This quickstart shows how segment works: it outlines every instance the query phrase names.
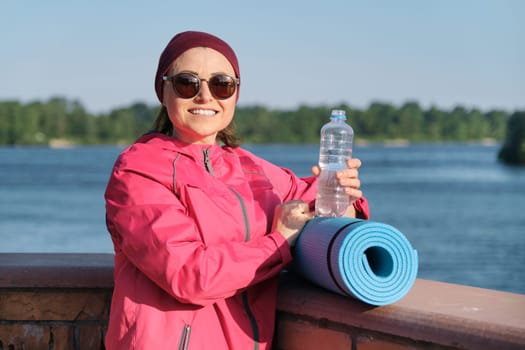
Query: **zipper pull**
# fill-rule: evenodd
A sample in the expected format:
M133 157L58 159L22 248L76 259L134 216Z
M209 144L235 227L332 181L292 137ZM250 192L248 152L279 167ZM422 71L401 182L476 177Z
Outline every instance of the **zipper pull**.
M191 328L191 326L189 325L185 325L183 329L183 333L182 333L180 342L178 348L180 350L186 350L188 349L189 339Z
M209 156L209 150L211 149L205 149L203 150L204 160L204 164L205 168L210 174L214 175L213 167L212 166Z

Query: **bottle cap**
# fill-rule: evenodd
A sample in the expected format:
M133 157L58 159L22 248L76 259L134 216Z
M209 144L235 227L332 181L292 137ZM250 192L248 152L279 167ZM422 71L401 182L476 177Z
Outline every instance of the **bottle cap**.
M335 109L331 111L331 119L341 119L346 120L346 112L343 110Z

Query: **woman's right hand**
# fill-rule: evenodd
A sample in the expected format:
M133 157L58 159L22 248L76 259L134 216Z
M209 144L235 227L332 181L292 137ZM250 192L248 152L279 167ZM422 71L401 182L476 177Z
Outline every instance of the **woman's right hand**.
M314 212L310 211L308 204L301 200L293 200L281 204L276 207L274 211L274 216L272 228L273 232L277 231L285 237L290 247L294 246L300 232L308 220L312 219L314 216Z

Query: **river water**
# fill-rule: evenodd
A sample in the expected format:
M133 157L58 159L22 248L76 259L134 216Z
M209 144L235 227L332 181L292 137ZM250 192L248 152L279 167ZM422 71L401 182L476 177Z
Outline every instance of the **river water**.
M500 145L466 144L448 144L382 145L357 145L353 154L364 162L360 172L363 190L370 203L372 220L390 224L404 233L419 254L420 263L418 277L525 294L525 168L510 167L498 163L496 157ZM112 245L105 227L103 194L113 162L123 148L114 146L85 146L66 149L56 149L32 147L0 148L0 252L112 252ZM318 156L318 145L246 145L249 150L277 164L288 167L300 175L307 175Z

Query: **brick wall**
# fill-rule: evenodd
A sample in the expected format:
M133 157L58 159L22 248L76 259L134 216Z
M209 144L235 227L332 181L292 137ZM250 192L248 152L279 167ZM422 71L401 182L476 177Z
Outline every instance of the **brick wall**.
M325 291L289 273L282 273L278 305L275 344L274 348L280 350L338 349L359 350L446 349L525 349L525 295L515 294L418 279L408 295L396 304L380 307L372 307L355 300ZM0 350L78 350L103 349L103 339L107 325L113 281L113 257L109 254L0 254Z
M111 290L85 288L69 289L38 288L26 289L8 289L0 289L0 349L43 349L47 350L92 349L103 349L103 339L109 308Z
M103 349L103 339L107 325L113 282L113 257L109 254L0 254L0 350L80 350Z

